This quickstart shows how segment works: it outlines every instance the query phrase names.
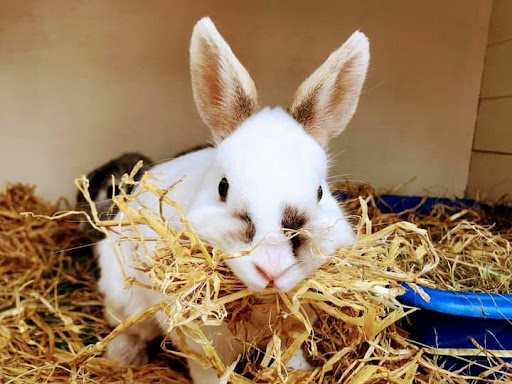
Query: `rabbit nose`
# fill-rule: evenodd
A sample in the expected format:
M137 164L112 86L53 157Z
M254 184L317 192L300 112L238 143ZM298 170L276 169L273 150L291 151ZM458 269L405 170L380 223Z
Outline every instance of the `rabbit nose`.
M255 265L256 270L260 275L266 279L271 283L272 283L281 275L278 275L272 274L264 270L264 269L257 265Z
M254 260L254 265L258 274L271 283L279 279L290 267L296 263L296 260L288 243L278 244L271 244L267 243L261 245L253 252Z

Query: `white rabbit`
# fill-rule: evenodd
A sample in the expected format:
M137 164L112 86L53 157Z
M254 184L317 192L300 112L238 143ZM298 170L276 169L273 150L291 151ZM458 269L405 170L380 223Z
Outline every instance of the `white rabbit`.
M282 228L297 230L306 227L323 255L331 255L337 248L353 244L354 234L335 198L330 194L327 182L328 160L325 151L329 140L339 134L350 121L356 109L369 62L369 42L363 33L357 31L319 67L298 89L288 109L274 108L260 108L255 86L247 71L237 59L209 18L203 18L195 25L190 46L190 63L194 98L201 117L212 133L216 146L184 155L150 169L164 188L185 177L169 194L183 209L192 225L203 239L227 253L237 253L260 244L249 256L228 260L228 265L246 286L258 292L271 284L283 292L290 290L322 265L325 259L305 236L287 237ZM165 299L160 293L135 286L126 290L120 266L108 241L104 240L97 247L101 269L99 287L105 298L105 312L111 326ZM134 326L126 333L119 335L108 346L106 355L127 364L141 364L147 361L146 344L165 329L165 314L157 313L152 319ZM205 334L209 335L225 364L231 364L242 350L225 325L205 327ZM148 275L134 268L134 245L124 241L121 246L126 274L149 284ZM219 382L214 369L204 369L193 361L189 361L191 377L196 384ZM149 194L142 196L144 205L158 207L157 198ZM291 360L293 367L305 367L304 357L300 353ZM201 348L190 340L190 347L201 353ZM173 210L168 207L165 215L172 218ZM141 227L142 232L152 236L148 228Z

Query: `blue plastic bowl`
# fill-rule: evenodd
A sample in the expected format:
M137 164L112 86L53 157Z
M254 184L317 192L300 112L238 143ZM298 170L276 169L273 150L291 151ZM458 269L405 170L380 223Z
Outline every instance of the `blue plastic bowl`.
M460 292L454 292L423 287L424 291L430 296L430 301L426 301L418 294L404 284L407 290L405 294L397 299L402 303L419 309L406 317L402 322L402 327L409 332L410 339L422 345L436 348L477 349L474 342L489 350L499 350L512 351L512 295L505 295L486 293ZM490 366L488 359L485 355L478 356L470 355L457 358L447 354L437 356L438 360L445 368L453 371L460 370L465 374L476 376ZM512 364L512 354L502 359ZM499 379L501 375L497 374L490 378Z
M418 294L404 284L407 288L406 293L398 298L401 303L421 309L410 314L403 325L410 334L410 338L422 344L437 348L454 348L477 349L472 339L481 346L491 350L503 350L512 351L512 295L505 295L485 293L461 292L454 292L423 287L424 291L430 296L430 301L426 301ZM512 362L512 356L507 360Z
M426 301L404 283L407 292L398 298L401 303L420 309L407 316L402 323L403 328L410 333L410 339L415 341L422 345L438 348L478 349L472 341L490 350L503 350L512 351L512 295L505 295L486 293L460 292L454 292L423 287L424 291L430 296L430 302ZM454 200L443 198L427 198L422 205L417 207L422 201L422 197L383 195L379 209L383 212L399 212L416 207L419 213L428 213L434 205L441 203L449 206L462 208L476 206L477 202L470 200ZM488 367L488 358L481 356L467 356L463 360L447 356L439 356L438 362L443 363L445 368L455 370L467 367L463 372L467 374L476 375L486 369L476 364L468 366L468 360ZM507 212L512 216L512 207L501 207ZM512 362L512 356L502 360Z

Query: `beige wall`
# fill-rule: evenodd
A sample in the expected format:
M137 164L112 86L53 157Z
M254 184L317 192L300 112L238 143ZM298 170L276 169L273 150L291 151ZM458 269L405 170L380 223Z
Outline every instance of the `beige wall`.
M177 151L207 140L207 130L201 122L193 105L188 72L188 44L193 24L203 15L210 15L254 78L264 104L285 104L300 82L356 29L362 29L370 37L372 56L371 68L359 109L347 132L335 141L332 151L337 154L334 173L345 175L350 179L370 182L380 187L390 187L417 177L403 192L463 195L466 184L490 9L490 0L434 0L426 1L388 0L243 2L235 1L18 1L0 1L0 184L10 181L35 182L46 196L73 195L73 179L123 152L136 150L158 159L167 158Z
M512 203L512 0L493 0L492 14L489 28L488 45L482 82L481 92L468 185L468 196L493 202L499 199L502 201Z

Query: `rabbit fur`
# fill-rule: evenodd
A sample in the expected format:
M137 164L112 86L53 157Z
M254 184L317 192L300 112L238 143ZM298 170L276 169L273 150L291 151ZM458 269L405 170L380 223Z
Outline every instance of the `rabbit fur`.
M355 112L369 63L369 42L364 34L357 31L339 48L298 88L288 108L260 108L255 84L209 18L203 18L194 27L190 48L191 77L195 102L201 117L211 131L215 146L190 153L157 165L150 169L160 187L165 188L183 178L169 194L182 208L191 224L205 241L229 254L254 249L248 256L227 260L228 266L248 288L258 292L271 284L281 291L289 291L319 268L336 249L351 245L354 241L353 231L337 201L329 192L327 181L328 161L326 152L328 141L343 131ZM122 266L118 262L108 241L103 240L96 247L102 272L98 287L104 295L105 315L111 325L115 326L128 317L164 300L162 293L135 286L126 289L121 267L129 276L150 284L147 274L134 268L134 244L121 242ZM146 345L166 329L166 316L160 312L141 324L137 324L111 341L107 349L107 356L126 364L144 364L147 360ZM242 352L242 342L234 338L225 323L219 326L205 326L204 331L227 366ZM211 368L205 369L191 359L189 365L191 377L196 384L218 383L217 373ZM308 368L303 352L299 352L287 365L293 368ZM148 192L142 195L143 205L157 209L159 200ZM290 239L283 229L297 230L306 228L311 237L299 235ZM163 214L172 221L175 211L167 206ZM188 339L188 347L202 354L200 346ZM139 230L150 238L154 233L142 225ZM181 223L175 220L170 223L178 229ZM142 255L136 255L141 261L150 262Z

